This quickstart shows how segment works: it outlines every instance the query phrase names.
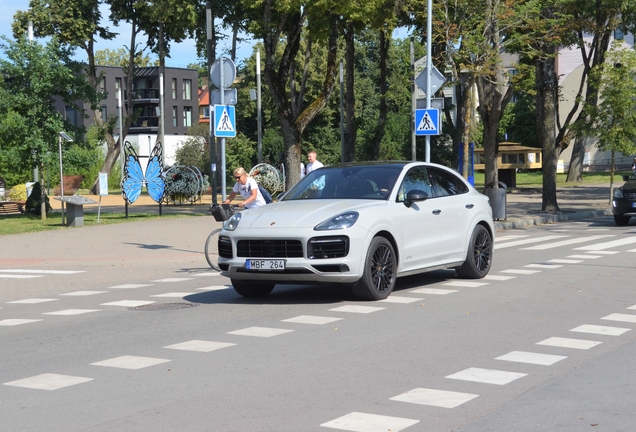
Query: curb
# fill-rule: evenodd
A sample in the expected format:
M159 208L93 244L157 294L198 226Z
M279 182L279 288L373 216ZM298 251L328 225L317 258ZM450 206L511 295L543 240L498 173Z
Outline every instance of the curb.
M495 230L506 230L548 224L573 220L586 219L586 218L612 215L612 209L606 209L604 210L597 210L576 212L565 214L559 214L531 217L507 221L495 221Z

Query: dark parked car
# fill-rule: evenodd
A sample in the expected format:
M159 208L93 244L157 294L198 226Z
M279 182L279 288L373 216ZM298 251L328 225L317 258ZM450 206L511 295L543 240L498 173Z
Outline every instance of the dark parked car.
M623 179L626 183L622 186L614 191L612 206L615 223L619 226L626 226L632 216L636 216L636 172L630 176L623 176Z

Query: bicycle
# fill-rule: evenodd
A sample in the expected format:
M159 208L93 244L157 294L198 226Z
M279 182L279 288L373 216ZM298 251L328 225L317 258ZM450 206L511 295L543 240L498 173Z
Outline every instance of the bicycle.
M217 263L218 263L219 254L218 245L219 235L222 229L219 228L212 231L206 239L204 251L206 259L211 268L217 271L221 271L221 270ZM210 211L217 221L224 221L230 218L234 213L238 207L234 205L224 204L218 204L210 206Z

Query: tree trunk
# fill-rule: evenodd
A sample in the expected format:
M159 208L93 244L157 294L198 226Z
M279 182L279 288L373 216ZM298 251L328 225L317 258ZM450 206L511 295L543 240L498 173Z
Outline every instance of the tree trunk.
M392 41L389 33L388 38L386 32L382 29L379 34L380 50L380 63L379 65L380 73L378 81L378 86L380 94L380 101L377 125L371 147L371 160L379 160L380 156L381 142L385 132L386 121L388 113L388 106L386 102L386 94L388 89L387 78L387 66L388 50Z
M357 131L355 115L355 95L354 91L355 63L355 48L354 41L355 29L353 23L349 22L346 26L345 37L345 66L346 70L345 111L346 116L345 129L345 162L355 162L355 158Z
M587 138L583 136L577 136L573 146L567 178L566 182L582 182L583 165L585 153L585 145Z
M121 97L126 96L127 104L122 106L122 117L123 131L119 131L119 138L116 142L112 131L105 129L105 138L107 151L105 160L100 171L110 174L113 168L119 159L120 154L123 148L123 139L127 134L134 117L132 87L134 78L135 60L136 36L139 31L137 26L134 22L131 26L131 40L129 52L129 64L122 84L125 84L125 90ZM98 85L94 60L93 46L92 41L89 46L89 70L94 74L88 76L93 79L95 87ZM103 128L104 124L101 117L101 111L95 110L94 115L95 122L99 127ZM99 179L98 175L90 189L92 194L98 194ZM131 107L130 111L125 109L126 106Z
M556 143L556 126L558 89L555 59L550 53L546 53L546 58L537 60L536 66L537 110L537 136L540 144L543 149L543 161L542 165L543 173L542 204L542 210L551 212L560 210L557 203L556 182L556 171L559 153Z

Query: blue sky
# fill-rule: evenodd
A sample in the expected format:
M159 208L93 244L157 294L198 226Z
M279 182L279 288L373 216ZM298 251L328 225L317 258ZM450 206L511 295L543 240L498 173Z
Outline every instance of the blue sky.
M0 34L12 39L11 24L15 13L19 10L28 10L29 0L0 0ZM197 62L196 48L194 40L187 40L179 44L172 44L171 51L171 58L166 61L167 66L180 67L185 67L189 64ZM113 50L129 45L130 37L127 25L116 27L109 25L110 30L120 34L115 39L110 41L98 40L95 46L95 50L109 49ZM248 41L240 44L237 54L237 61L240 62L246 57L250 55L253 41ZM85 55L79 49L76 53L78 59L85 60ZM146 40L145 35L137 38L143 47ZM221 52L228 49L228 45L221 42L220 46ZM101 16L108 17L108 9L104 9ZM156 57L148 51L147 54L152 58Z

